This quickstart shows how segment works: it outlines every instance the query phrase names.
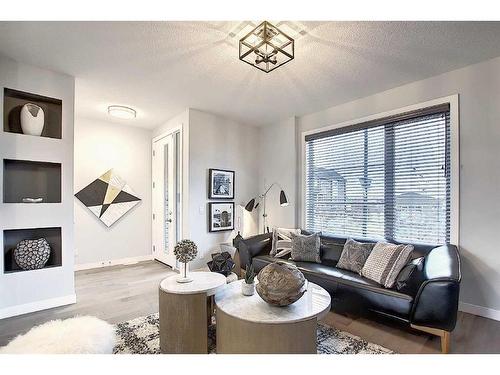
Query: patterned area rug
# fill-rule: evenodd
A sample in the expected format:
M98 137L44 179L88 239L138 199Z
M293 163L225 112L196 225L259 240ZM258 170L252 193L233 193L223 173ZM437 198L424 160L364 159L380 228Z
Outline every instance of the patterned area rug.
M147 316L120 323L116 325L118 339L118 343L114 350L114 354L159 354L159 318L157 313ZM358 337L320 323L317 329L317 350L318 354L391 354L395 352L381 346L365 341ZM216 338L215 323L209 327L208 337L209 351L213 355L216 351Z

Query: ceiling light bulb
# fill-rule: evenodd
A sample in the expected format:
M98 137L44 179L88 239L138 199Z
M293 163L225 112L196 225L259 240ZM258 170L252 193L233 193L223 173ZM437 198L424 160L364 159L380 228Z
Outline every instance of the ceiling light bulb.
M108 114L114 117L122 119L131 119L136 118L136 111L133 109L129 107L116 105L113 105L108 107Z

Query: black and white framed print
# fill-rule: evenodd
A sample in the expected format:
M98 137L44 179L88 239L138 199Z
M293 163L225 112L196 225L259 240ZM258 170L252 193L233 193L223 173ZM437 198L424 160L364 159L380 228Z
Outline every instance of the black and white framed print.
M209 202L209 232L229 231L234 229L234 202Z
M234 171L217 169L209 169L209 199L234 199L234 185L235 173Z

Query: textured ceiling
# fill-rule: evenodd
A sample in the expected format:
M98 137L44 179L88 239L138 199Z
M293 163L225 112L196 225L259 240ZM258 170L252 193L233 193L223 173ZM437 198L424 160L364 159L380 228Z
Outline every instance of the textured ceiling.
M267 125L294 115L302 115L414 81L455 69L500 55L500 22L289 22L284 24L300 30L295 49L296 59L268 75L238 60L237 34L243 22L0 22L0 52L17 60L76 76L76 114L85 117L153 128L188 107L209 111L252 125ZM105 113L109 104L130 105L138 110L138 118L130 121L112 119Z

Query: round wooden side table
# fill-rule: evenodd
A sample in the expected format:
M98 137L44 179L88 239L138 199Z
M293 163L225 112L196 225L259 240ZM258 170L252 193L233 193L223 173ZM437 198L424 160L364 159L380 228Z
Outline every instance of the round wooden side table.
M179 354L183 353L190 354L200 354L208 352L208 319L211 314L211 300L218 289L226 285L226 277L220 274L212 272L193 272L189 274L193 281L188 283L179 283L175 280L180 276L176 275L168 277L161 282L159 288L159 310L160 332L160 349L161 353Z

